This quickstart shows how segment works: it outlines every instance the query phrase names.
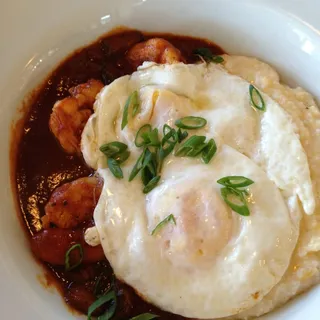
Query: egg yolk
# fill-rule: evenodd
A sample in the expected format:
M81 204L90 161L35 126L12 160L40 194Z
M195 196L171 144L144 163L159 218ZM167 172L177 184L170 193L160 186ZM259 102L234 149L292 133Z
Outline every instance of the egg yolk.
M230 209L225 205L217 191L212 188L204 188L202 189L193 189L180 195L176 195L174 204L171 208L171 214L175 216L176 224L171 223L164 226L158 235L158 239L162 252L172 263L178 267L204 267L212 264L228 242L232 232L232 214Z

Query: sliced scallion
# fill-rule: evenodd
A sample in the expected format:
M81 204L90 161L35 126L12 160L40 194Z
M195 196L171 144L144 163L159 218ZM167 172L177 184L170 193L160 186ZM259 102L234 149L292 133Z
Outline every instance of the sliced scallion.
M205 136L199 136L195 135L193 136L192 136L178 147L175 152L175 156L181 157L185 156L196 157L206 146L205 142L206 138Z
M214 139L210 139L205 148L203 149L202 154L202 158L205 164L208 164L212 158L215 154L217 150L217 147L215 142Z
M248 216L251 214L250 213L246 199L242 190L234 189L235 188L222 187L220 191L222 197L227 205L234 211L239 214L243 216Z
M109 302L111 303L111 305L103 315L99 316L98 320L109 320L114 315L116 307L116 296L115 291L111 290L113 291L108 291L107 293L100 297L89 307L87 316L87 320L91 320L92 314L98 309L105 304Z
M102 278L103 277L102 274L100 274L95 283L94 287L94 291L93 291L95 296L97 296L98 292L99 291Z
M122 121L121 126L122 131L125 128L128 123L129 113L129 109L132 104L132 117L134 117L140 110L140 104L139 100L138 93L137 91L134 91L128 98L125 104L125 108L124 106Z
M146 184L143 190L143 194L144 192L145 194L150 192L151 190L155 188L155 187L158 183L161 177L160 176L156 176L150 180L147 185Z
M154 177L153 173L150 171L149 167L144 167L141 171L141 178L144 185L144 186L148 185L148 184Z
M251 105L256 109L262 111L266 111L266 107L265 102L260 92L251 84L250 83L249 90Z
M108 167L111 172L116 178L121 179L123 178L123 174L122 170L119 165L119 164L116 160L112 158L108 158L107 162L108 166Z
M142 126L138 131L135 138L135 144L137 147L141 147L148 144L148 134L151 132L152 128L150 124L146 124Z
M136 163L133 168L129 177L129 181L132 181L140 171L143 167L143 163L146 151L146 149L144 149L144 150L139 157Z
M160 172L162 165L164 159L173 151L175 146L179 139L178 136L177 131L173 128L166 124L163 127L163 138L161 142L161 145L158 152L159 159L159 163L158 166Z
M145 314L141 314L137 316L131 318L130 320L151 320L159 317L159 316L154 314L148 313L143 313Z
M82 263L83 257L83 249L81 245L82 244L75 244L66 252L65 257L65 269L66 271L70 271L76 268ZM75 263L71 265L70 260L70 256L74 250L78 250L79 254L79 260Z
M250 179L242 176L227 176L218 180L217 183L218 183L226 187L236 188L245 187L246 187L253 184L255 182Z
M197 49L196 49L192 52L196 55L198 55L200 56L207 62L221 63L224 62L224 58L218 55L214 55L209 48L199 48Z
M112 141L114 142L107 143L102 145L99 149L102 153L108 157L112 157L117 154L120 153L125 152L123 151L127 150L127 145L121 142L117 141Z
M156 128L154 129L150 132L149 131L148 137L149 141L148 145L151 146L156 146L154 147L160 146L160 143L158 135L158 129Z
M188 137L188 132L186 131L182 132L181 128L179 128L177 132L178 138L178 142L181 143L184 139Z
M162 227L171 222L172 223L175 225L176 225L176 221L175 218L173 214L171 214L169 215L157 225L151 233L151 235L155 235Z
M138 93L137 91L134 91L132 95L132 99L131 102L133 107L132 108L133 112L132 110L132 116L135 117L140 111L140 103Z
M113 155L113 159L117 161L118 164L122 164L124 162L129 158L130 154L130 152L126 150L126 151L123 152L114 156Z
M199 129L204 127L207 123L207 120L201 117L189 116L176 120L175 124L178 128L191 130L195 129Z

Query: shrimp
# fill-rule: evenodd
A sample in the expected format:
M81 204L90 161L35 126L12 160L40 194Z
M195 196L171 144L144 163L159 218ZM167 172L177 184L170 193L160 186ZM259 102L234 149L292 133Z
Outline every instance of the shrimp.
M50 228L50 224L54 224L56 227L65 229L77 227L82 222L92 219L93 212L101 194L102 185L102 181L94 177L87 177L78 179L69 183L64 184L56 189L52 194L48 202L45 207L45 214L42 218L42 222L43 228L47 229Z
M89 117L91 116L94 102L97 95L103 87L103 84L97 80L92 79L87 82L71 88L69 91L71 96L58 101L54 105L51 115L50 114L49 126L52 132L57 139L64 150L70 154L80 154L80 142L83 129Z
M51 228L49 229L43 230L33 236L31 240L31 247L33 254L40 260L55 265L64 265L66 252L75 244L80 244L83 251L83 258L82 263L87 264L94 263L100 261L105 260L104 252L101 246L92 247L85 242L82 229L67 229ZM76 260L78 260L77 251L71 258Z
M145 61L152 61L157 63L166 64L164 63L171 64L179 62L183 62L185 61L180 51L169 42L161 38L153 38L143 42L137 44L130 49L127 53L127 57L131 64L136 68L141 65Z

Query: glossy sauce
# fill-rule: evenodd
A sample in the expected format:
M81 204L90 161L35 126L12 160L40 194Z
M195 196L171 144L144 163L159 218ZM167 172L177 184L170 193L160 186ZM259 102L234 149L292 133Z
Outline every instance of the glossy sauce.
M44 207L54 189L62 184L93 173L93 170L87 167L82 158L66 154L62 149L50 131L48 124L50 113L55 102L69 95L68 89L78 84L83 83L92 78L101 80L107 85L117 78L135 71L126 59L125 54L128 49L138 42L154 37L163 37L179 49L188 63L193 63L199 59L192 53L194 49L201 47L208 47L216 54L222 54L223 50L212 43L205 40L167 34L145 34L131 29L104 36L92 44L75 52L55 69L39 91L36 98L29 108L29 112L25 119L22 136L17 149L15 178L16 182L18 202L29 234L32 235L41 230L41 223L40 219L44 214ZM65 272L64 268L45 264L46 268L55 280L55 284L61 291L65 300L69 305L82 313L86 314L91 303L95 301L97 294L102 294L110 287L112 283L117 294L117 304L116 313L113 319L126 319L147 312L155 313L163 319L182 319L183 317L163 312L145 302L135 293L133 289L114 278L112 270L107 261L83 265L73 271Z

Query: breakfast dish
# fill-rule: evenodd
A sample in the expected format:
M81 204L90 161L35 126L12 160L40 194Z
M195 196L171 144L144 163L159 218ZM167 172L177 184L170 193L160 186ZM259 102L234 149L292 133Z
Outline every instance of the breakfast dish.
M69 306L91 317L98 316L102 319L184 319L247 319L267 313L320 281L319 183L320 112L312 96L301 88L291 88L281 83L278 73L270 66L252 57L229 55L208 40L164 34L146 34L132 30L121 30L106 36L73 54L52 73L30 108L18 149L16 175L18 201L29 233L32 252L48 269Z

